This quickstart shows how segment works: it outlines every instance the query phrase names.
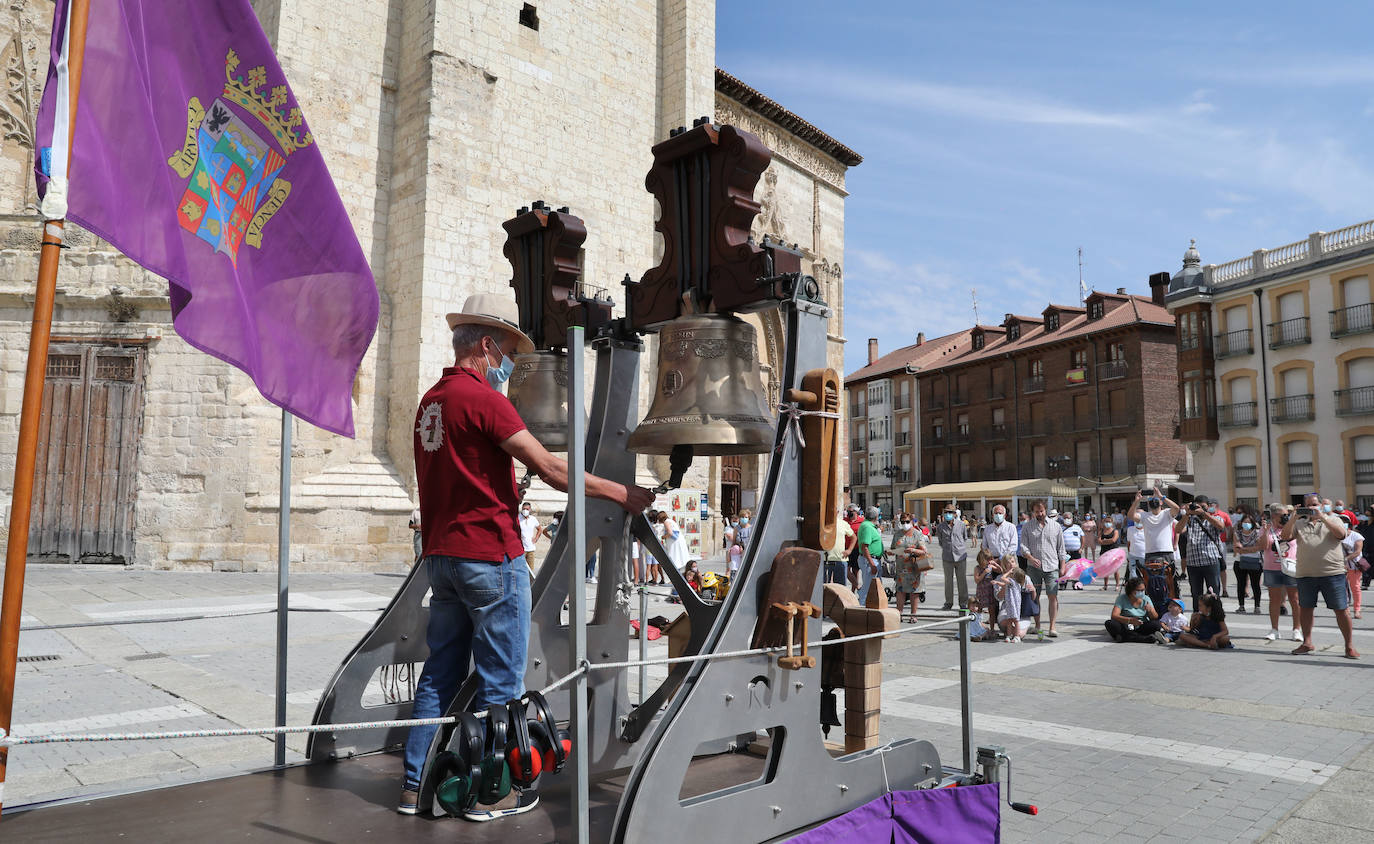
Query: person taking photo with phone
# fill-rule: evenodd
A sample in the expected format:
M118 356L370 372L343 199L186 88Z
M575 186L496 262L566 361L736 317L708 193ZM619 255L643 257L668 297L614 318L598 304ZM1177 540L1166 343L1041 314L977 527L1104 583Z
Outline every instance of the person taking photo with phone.
M1283 527L1282 539L1297 542L1297 580L1302 643L1291 652L1295 655L1311 654L1314 650L1312 635L1314 613L1318 594L1333 613L1344 638L1346 658L1359 660L1360 656L1353 645L1353 629L1349 609L1350 598L1345 566L1345 556L1341 544L1347 533L1344 522L1336 515L1323 509L1318 494L1310 493L1304 497L1304 504Z

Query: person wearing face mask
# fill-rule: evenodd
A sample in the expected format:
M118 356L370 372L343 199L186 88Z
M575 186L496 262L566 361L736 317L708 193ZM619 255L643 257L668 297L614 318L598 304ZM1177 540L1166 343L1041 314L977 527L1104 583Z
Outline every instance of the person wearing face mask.
M1158 487L1154 487L1146 500L1144 490L1137 492L1128 510L1126 518L1140 526L1144 541L1144 566L1146 587L1154 603L1161 606L1171 597L1177 596L1174 580L1174 521L1181 512L1178 505L1160 493Z
M1110 518L1104 515L1098 520L1098 556L1116 548L1120 538L1120 531ZM1106 592L1111 582L1119 588L1121 579L1121 569L1120 567L1110 575L1104 576L1102 590Z
M1283 527L1282 539L1295 542L1297 548L1296 569L1302 643L1292 651L1292 655L1307 655L1315 650L1312 635L1317 597L1321 596L1327 608L1332 611L1344 640L1346 659L1359 659L1360 655L1353 645L1353 624L1349 609L1350 597L1343 550L1341 544L1348 534L1346 523L1328 511L1316 493L1308 493L1304 499L1304 504Z
M533 576L538 562L536 552L537 542L545 534L542 527L533 513L530 503L522 503L519 518L519 528L526 562Z
M501 389L513 369L512 355L533 351L533 342L518 328L519 310L509 297L484 294L468 297L461 312L446 315L456 360L421 399L415 418L413 445L423 531L423 559L432 589L426 637L430 651L415 688L412 718L432 718L442 715L471 671L475 678L474 710L503 705L524 693L531 606L530 580L519 524L519 495L513 461L518 460L556 490L567 491L569 483L567 461L548 452L530 433ZM419 779L437 724L412 727L405 743L403 785L397 811L407 815L418 812ZM651 491L586 474L586 495L614 502L630 513L641 513L654 499ZM470 820L488 821L530 811L539 800L535 790L515 788L502 802L467 813Z
M1263 544L1258 520L1247 506L1242 511L1236 528L1232 533L1232 542L1236 560L1234 565L1238 594L1237 613L1244 613L1247 588L1252 596L1254 614L1259 614L1260 586L1263 570Z
M1048 517L1044 500L1037 500L1032 506L1032 518L1022 530L1020 552L1028 559L1030 579L1038 595L1044 596L1044 600L1038 602L1042 613L1048 604L1049 626L1048 637L1058 637L1056 626L1058 607L1058 579L1060 568L1068 560L1061 524L1055 519ZM1040 629L1041 614L1036 614L1035 632Z
M936 531L938 541L941 547L944 580L945 602L942 609L947 611L952 609L956 587L960 613L966 611L968 603L967 558L967 529L965 523L959 519L955 506L952 502L944 507Z
M1103 622L1112 640L1118 643L1129 642L1164 644L1167 640L1162 631L1157 610L1147 593L1141 577L1130 577L1127 582L1125 590L1118 597L1111 611L1111 617Z
M1083 527L1075 523L1074 513L1065 513L1061 518L1063 526L1063 534L1065 549L1070 559L1082 557L1085 534Z
M983 528L982 549L990 553L994 559L1000 560L1007 555L1014 555L1018 553L1019 539L1019 533L1016 527L1007 520L1005 506L999 504L994 506L992 513L992 521Z

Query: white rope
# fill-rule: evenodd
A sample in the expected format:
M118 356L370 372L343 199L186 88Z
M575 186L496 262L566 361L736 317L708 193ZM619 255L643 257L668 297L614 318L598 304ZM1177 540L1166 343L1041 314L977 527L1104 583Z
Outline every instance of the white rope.
M451 724L458 720L454 715L436 718L406 719L353 723L274 727L132 733L70 733L33 736L8 736L0 729L0 747L57 743L179 739L188 738L269 736L304 733L338 732L385 728ZM642 666L671 665L719 659L737 658L786 652L786 645L734 651L696 654L687 656L593 664L585 660L574 670L556 680L541 691L544 696L556 691L583 674L593 671L618 670ZM807 643L807 648L819 648L883 637L891 637L949 625L965 623L973 615L966 615L889 631L881 631ZM484 710L473 714L479 717L486 715Z
M793 436L799 449L805 448L805 441L800 423L803 417L812 416L821 418L838 420L840 417L838 413L823 411L802 410L798 402L785 402L778 405L778 410L781 416L786 420L786 424Z

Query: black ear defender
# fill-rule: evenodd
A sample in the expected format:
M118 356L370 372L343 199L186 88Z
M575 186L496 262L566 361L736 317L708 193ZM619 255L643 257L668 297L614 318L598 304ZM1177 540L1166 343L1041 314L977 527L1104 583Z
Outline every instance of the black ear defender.
M562 770L571 752L570 732L559 728L543 695L536 691L531 691L525 696L528 701L528 714L534 717L530 722L531 737L542 734L542 742L535 738L536 749L543 755L542 771L556 773Z
M433 779L437 784L434 791L434 799L450 816L459 816L473 808L476 804L483 775L482 767L484 744L482 723L472 713L459 713L456 727L446 749L436 756L433 768Z
M476 802L485 805L494 805L507 796L511 789L511 773L505 754L508 737L509 714L505 706L492 705L488 707L485 740L480 764L481 772L481 781Z

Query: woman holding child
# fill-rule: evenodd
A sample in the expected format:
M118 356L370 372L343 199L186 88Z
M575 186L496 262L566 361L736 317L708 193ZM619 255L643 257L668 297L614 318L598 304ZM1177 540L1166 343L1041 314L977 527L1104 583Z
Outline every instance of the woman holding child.
M1146 592L1144 581L1140 576L1128 578L1124 591L1118 597L1112 609L1111 617L1103 623L1114 642L1165 642L1161 629L1158 613Z

